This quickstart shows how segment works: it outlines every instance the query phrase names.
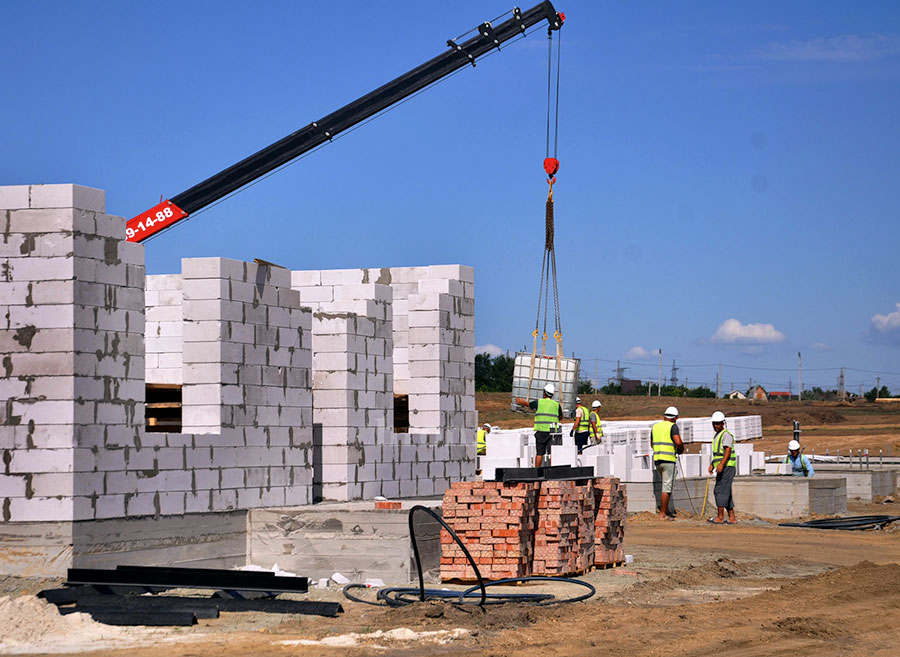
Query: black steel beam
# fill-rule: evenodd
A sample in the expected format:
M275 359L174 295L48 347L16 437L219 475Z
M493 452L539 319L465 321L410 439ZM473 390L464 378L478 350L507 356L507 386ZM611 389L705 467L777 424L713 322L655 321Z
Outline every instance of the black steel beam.
M117 570L85 569L68 569L67 585L98 585L143 586L174 588L196 588L252 591L308 593L308 580L304 577L279 577L269 572L239 571L212 569L120 566Z
M545 1L496 26L485 23L479 26L477 35L388 83L252 155L172 198L172 202L187 213L191 214L324 143L344 131L463 67L469 64L543 20L547 20L550 28L555 30L561 27L562 21L550 1Z

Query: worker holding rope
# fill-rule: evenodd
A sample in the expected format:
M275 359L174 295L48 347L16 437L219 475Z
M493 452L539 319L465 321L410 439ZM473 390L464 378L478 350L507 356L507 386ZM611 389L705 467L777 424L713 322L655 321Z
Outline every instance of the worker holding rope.
M651 431L651 437L654 465L661 478L661 488L659 516L660 520L670 520L674 513L670 514L668 507L671 496L674 490L676 471L677 455L684 452L684 445L676 422L678 418L678 408L671 406L665 410L664 419L654 424Z
M552 439L551 434L557 433L563 416L561 404L552 398L556 393L555 385L549 383L543 387L543 398L539 400L531 400L526 404L535 412L534 429L535 433L536 449L535 467L542 467L544 455L549 455ZM525 400L517 399L520 404Z
M717 509L717 517L708 520L715 524L736 524L736 520L732 495L732 486L736 470L736 458L734 448L734 435L725 428L725 416L723 412L717 410L711 417L713 429L716 433L713 442L713 458L708 470L711 475L715 468L716 478L714 493ZM724 519L726 509L728 513L728 520Z

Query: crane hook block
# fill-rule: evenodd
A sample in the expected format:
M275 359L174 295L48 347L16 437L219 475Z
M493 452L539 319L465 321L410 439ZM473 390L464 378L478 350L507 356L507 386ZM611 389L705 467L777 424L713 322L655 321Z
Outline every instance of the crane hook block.
M543 165L544 169L548 176L553 177L558 172L559 168L559 161L555 158L545 158Z

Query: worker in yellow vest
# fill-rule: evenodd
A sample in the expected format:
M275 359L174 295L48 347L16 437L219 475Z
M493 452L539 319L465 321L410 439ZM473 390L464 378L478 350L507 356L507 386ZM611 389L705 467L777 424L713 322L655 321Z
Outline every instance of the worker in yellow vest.
M580 397L576 397L576 402L575 419L573 427L570 433L574 438L578 454L581 454L583 450L587 445L591 435L591 429L588 409L583 405Z
M599 400L592 401L592 410L589 417L590 433L591 442L594 444L599 444L603 435L601 423L599 416L599 409L602 405Z
M716 433L713 442L713 458L708 470L710 475L715 468L716 478L714 493L717 509L717 517L708 520L715 524L733 524L737 522L734 511L734 505L732 497L732 485L736 469L736 458L734 448L734 435L725 428L725 415L720 411L715 411L711 418L713 428ZM728 520L724 519L726 509L728 513Z
M476 440L477 448L477 455L485 455L486 451L486 436L492 431L492 427L489 423L485 423L477 432Z
M562 419L562 408L559 402L553 399L556 391L554 384L550 383L543 388L543 399L528 401L528 406L535 411L534 427L536 444L536 450L535 467L542 467L545 454L549 458L551 440L551 433L556 433L559 429L559 425Z
M675 486L677 455L683 453L684 447L677 424L678 414L678 408L671 406L665 410L663 419L652 426L651 437L654 465L662 480L660 503L660 520L670 519L668 505Z

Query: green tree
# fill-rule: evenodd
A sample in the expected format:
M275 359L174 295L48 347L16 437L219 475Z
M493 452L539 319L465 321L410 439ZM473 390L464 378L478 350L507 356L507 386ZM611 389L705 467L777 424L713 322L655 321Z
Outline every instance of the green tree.
M869 391L865 393L865 397L868 401L872 402L879 398L886 398L891 396L889 390L887 386L883 386L879 389L876 387L874 387Z
M514 358L506 355L501 355L493 357L486 353L478 353L475 357L475 389L479 392L511 392L514 366Z
M577 392L579 394L592 394L595 392L591 380L581 380L578 381Z

